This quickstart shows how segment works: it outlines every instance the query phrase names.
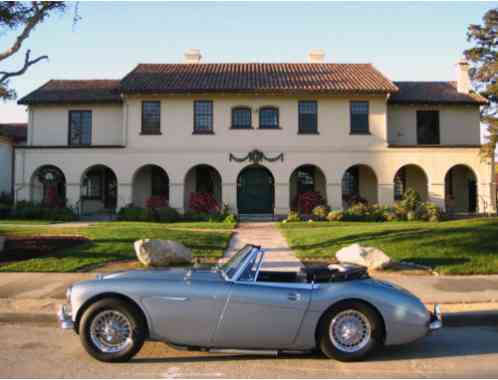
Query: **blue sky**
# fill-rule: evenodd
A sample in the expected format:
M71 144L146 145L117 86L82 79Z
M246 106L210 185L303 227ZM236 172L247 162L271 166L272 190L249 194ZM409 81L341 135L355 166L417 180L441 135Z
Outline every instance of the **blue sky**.
M311 48L324 48L327 54L326 60L332 62L371 62L392 80L454 80L454 64L468 46L465 35L467 26L472 23L479 23L486 10L498 6L498 2L432 2L414 3L382 2L317 3L309 2L247 3L119 3L81 2L78 10L82 18L73 29L72 12L56 16L36 29L23 48L31 48L34 54L48 54L51 60L34 65L27 74L12 81L20 97L51 79L121 78L139 62L182 62L184 49L200 48L205 62L304 62ZM20 122L28 120L25 109L14 102L0 103L0 122ZM22 63L22 56L18 56L3 64L0 70L15 68ZM0 34L0 49L5 48L14 38L14 34Z

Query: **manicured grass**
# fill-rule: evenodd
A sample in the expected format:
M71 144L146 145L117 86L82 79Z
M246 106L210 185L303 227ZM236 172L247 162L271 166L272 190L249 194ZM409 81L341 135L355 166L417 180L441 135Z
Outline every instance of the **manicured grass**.
M38 258L1 265L0 271L56 272L71 272L113 261L131 259L135 257L133 246L134 241L146 238L156 239L175 240L180 242L191 248L195 257L201 260L211 260L221 258L230 238L232 225L217 223L174 223L170 224L150 223L116 222L100 223L93 226L82 228L47 226L20 226L0 224L0 235L30 236L35 235L80 235L92 240L78 247L55 252L51 254Z
M301 259L308 260L332 260L337 250L345 246L355 243L376 247L382 250L393 259L399 261L405 261L430 266L439 273L448 274L483 274L498 273L498 218L478 218L472 219L436 223L418 222L392 222L380 223L358 222L354 223L340 222L288 223L279 225L290 245Z
M55 223L55 222L44 220L25 220L5 219L0 219L0 225L4 224L15 225L47 225Z

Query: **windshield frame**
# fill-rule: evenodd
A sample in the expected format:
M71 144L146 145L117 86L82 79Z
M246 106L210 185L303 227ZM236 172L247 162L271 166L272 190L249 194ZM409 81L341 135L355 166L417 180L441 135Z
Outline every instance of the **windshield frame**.
M225 279L231 281L235 281L240 275L243 271L250 259L254 254L255 250L259 251L259 247L248 244L243 247L237 252L231 256L229 260L223 264L219 266L219 269Z

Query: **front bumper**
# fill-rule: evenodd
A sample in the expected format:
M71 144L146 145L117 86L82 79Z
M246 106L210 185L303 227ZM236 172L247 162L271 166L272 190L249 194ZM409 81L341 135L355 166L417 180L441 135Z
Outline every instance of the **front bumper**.
M60 305L57 312L57 316L60 323L61 328L64 329L74 329L74 325L70 309L68 305L62 304L64 305Z
M440 306L437 304L434 305L434 310L431 314L431 318L428 325L429 331L430 332L441 329L443 326L442 318L442 314L440 310Z

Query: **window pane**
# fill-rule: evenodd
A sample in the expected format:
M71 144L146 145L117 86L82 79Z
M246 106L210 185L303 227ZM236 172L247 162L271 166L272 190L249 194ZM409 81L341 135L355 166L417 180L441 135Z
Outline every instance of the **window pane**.
M251 128L251 110L247 108L234 108L232 111L232 127L235 128Z
M260 111L260 128L278 128L278 110L275 108L262 108Z
M144 101L142 104L142 132L150 133L153 132L160 132L160 101Z
M83 196L89 198L101 198L102 191L101 184L101 178L100 174L95 173L93 174L87 175L83 183Z
M92 125L92 115L91 111L70 111L69 116L70 120L69 125L69 141L70 145L91 145Z
M194 101L194 131L211 131L212 129L213 116L212 113L212 101Z
M417 144L439 144L440 140L439 133L439 111L417 111Z
M72 144L76 145L80 143L81 137L81 123L80 114L76 112L71 112L70 115L70 144Z
M356 102L351 102L351 133L359 133L364 134L369 133L369 106L368 102L358 102L354 101Z
M91 144L92 123L91 112L87 111L83 111L85 112L81 112L81 144L87 144L87 145Z
M317 103L314 101L300 101L299 104L299 133L317 133Z

